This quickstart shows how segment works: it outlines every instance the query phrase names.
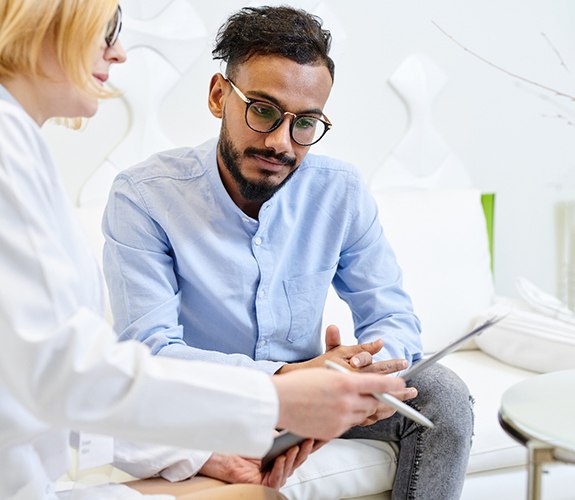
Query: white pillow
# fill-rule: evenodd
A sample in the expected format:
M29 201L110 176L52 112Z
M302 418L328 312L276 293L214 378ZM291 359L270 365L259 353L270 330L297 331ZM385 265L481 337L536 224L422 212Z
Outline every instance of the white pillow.
M476 343L482 351L503 362L513 366L541 373L575 368L575 324L546 314L535 311L526 301L518 299L499 299L495 304L476 319L480 322L491 316L508 314L502 320L476 338Z
M494 293L486 222L481 202L481 191L474 189L384 191L374 193L379 209L381 221L386 235L395 252L404 277L404 288L412 296L415 311L422 323L422 339L425 354L434 352L467 331L471 326L475 317L491 305Z

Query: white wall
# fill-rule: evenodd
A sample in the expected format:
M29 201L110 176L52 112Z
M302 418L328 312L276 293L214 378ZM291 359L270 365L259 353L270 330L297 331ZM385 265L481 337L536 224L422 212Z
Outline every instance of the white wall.
M368 181L406 131L409 118L404 105L386 81L408 54L421 53L431 57L449 78L434 107L435 124L467 170L475 186L497 194L495 266L496 289L500 294L515 295L513 280L518 275L526 276L548 292L557 291L555 213L556 202L575 199L575 125L575 102L520 82L476 59L440 32L431 22L436 22L470 49L510 71L575 95L575 2L568 0L339 0L322 1L304 0L287 2L321 14L335 38L336 82L325 112L336 125L315 151L355 162ZM199 60L186 72L163 103L158 116L161 129L174 145L194 145L217 133L219 124L207 111L206 100L209 77L219 68L209 57L215 32L228 14L247 4L236 0L187 0L208 33L196 43L201 45ZM45 131L64 174L66 187L75 200L83 184L123 137L129 127L130 115L120 99L103 103L100 114L90 121L83 134L48 125ZM563 66L547 39L558 49L568 70ZM122 2L129 16L130 1ZM151 0L168 5L171 0ZM129 61L121 71L130 71Z

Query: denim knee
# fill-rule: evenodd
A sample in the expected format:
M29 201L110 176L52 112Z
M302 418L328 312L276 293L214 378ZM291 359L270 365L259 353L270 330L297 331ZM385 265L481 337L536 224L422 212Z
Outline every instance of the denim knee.
M408 385L415 387L418 391L418 396L412 403L437 425L443 426L450 429L451 433L459 434L461 438L470 439L473 431L473 400L466 385L461 378L448 368L438 363L426 369L409 381Z

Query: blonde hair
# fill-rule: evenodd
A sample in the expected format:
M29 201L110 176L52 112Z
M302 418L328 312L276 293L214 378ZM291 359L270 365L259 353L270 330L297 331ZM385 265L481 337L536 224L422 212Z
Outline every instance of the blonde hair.
M58 62L68 79L81 90L96 97L109 97L115 93L104 89L95 82L91 75L95 47L99 39L103 37L106 24L113 16L118 4L118 0L0 0L0 80L8 80L19 74L35 77L42 76L40 61L43 46L47 41L51 43Z

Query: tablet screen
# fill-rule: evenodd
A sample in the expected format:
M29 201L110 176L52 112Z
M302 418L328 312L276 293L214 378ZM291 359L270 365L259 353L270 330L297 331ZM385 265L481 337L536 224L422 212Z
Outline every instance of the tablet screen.
M437 361L463 344L490 327L502 320L506 316L494 316L483 323L471 331L462 336L435 353L431 356L415 363L409 368L404 371L399 373L399 376L407 380L424 369Z

